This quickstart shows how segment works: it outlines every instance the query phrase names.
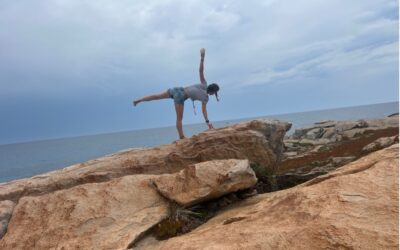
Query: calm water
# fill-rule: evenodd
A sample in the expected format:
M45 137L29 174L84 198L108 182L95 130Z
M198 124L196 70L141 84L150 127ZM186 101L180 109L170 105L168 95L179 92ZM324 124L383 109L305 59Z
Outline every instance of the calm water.
M135 147L150 147L162 144L170 143L177 139L177 133L175 127L166 127L164 128L150 129L116 133L95 135L60 139L4 145L0 145L0 182L3 182L31 176L58 169L77 163L82 162L125 149ZM335 109L267 116L261 118L271 118L291 122L293 125L290 134L297 128L303 127L322 120L350 120L366 118L381 118L391 114L399 112L399 102L387 103ZM185 126L185 133L188 137L206 129L205 124L194 124ZM242 119L216 122L212 123L216 127L221 127L242 121L250 120L255 118Z

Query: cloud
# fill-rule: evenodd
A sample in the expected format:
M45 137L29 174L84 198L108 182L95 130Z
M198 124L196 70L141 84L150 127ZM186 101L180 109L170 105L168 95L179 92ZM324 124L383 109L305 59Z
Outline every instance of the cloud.
M369 10L359 15L340 17L338 18L347 18L351 21L357 20L354 22L349 22L346 27L336 35L334 39L319 39L319 32L308 33L309 38L295 40L298 44L294 47L284 46L277 46L280 55L272 53L268 60L264 62L256 61L261 65L252 65L255 69L249 71L248 75L243 77L236 87L251 85L258 85L274 83L289 79L296 80L306 77L319 76L321 72L329 72L338 74L338 70L349 70L361 65L365 68L373 67L378 64L390 67L394 64L398 63L398 20L385 16L379 14L387 12L387 6L373 10ZM329 27L323 25L320 27L315 27L316 31L324 32ZM352 28L353 32L345 32L348 27ZM324 24L323 16L319 23ZM336 30L332 27L331 32Z
M318 76L320 71L329 72L333 73L335 71L346 69L350 69L355 66L366 65L370 65L374 63L387 64L392 64L396 62L397 56L392 52L396 51L399 45L398 42L396 42L373 48L365 47L346 52L344 51L333 51L322 54L317 57L310 59L304 61L286 69L276 70L270 68L251 74L250 76L243 85L252 85L273 83L293 78L300 78Z
M0 7L0 22L11 25L0 27L0 79L4 95L42 93L73 92L88 88L103 91L111 86L116 91L133 90L143 88L140 82L150 82L165 88L164 83L197 81L198 51L200 47L207 47L206 74L222 84L241 86L259 84L267 84L284 79L289 79L312 74L323 68L327 70L364 63L370 60L393 61L391 55L397 52L394 46L389 46L397 41L398 27L397 2L392 0L367 0L362 2L336 1L328 3L314 0L293 2L269 0L244 2L228 0L218 1L173 0L163 1L95 1L61 0L32 2L20 0L16 1L3 1ZM384 59L372 55L378 51L385 51Z

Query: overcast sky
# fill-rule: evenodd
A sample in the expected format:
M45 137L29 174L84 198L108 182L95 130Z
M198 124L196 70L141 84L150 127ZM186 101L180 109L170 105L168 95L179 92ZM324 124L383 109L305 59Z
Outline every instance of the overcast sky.
M218 82L221 88L219 103L212 97L208 105L209 119L213 121L356 105L397 101L399 92L398 81L399 62L398 57L398 0L392 0L279 0L248 1L170 0L134 1L85 0L0 0L0 144L34 140L175 125L175 112L172 100L144 103L135 108L131 104L133 99L149 94L160 92L174 86L183 86L198 83L199 48L206 47L205 76L208 82ZM184 124L203 122L199 102L196 117L190 100L185 105Z

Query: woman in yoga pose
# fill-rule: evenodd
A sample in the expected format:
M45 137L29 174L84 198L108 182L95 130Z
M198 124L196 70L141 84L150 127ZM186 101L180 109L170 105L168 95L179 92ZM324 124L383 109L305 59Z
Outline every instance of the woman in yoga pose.
M208 119L207 111L208 95L215 95L218 102L219 101L218 96L219 87L218 84L214 83L207 85L207 82L204 77L204 64L205 50L203 47L200 51L201 58L199 70L200 78L200 83L192 85L185 87L177 87L171 88L164 92L157 94L146 96L137 100L133 101L133 105L135 106L141 102L146 101L160 100L161 99L172 98L174 101L176 113L176 125L177 129L180 139L186 138L185 137L183 132L182 123L184 107L184 103L189 97L193 102L194 107L194 101L197 100L202 102L202 111L205 121L210 130L213 126Z

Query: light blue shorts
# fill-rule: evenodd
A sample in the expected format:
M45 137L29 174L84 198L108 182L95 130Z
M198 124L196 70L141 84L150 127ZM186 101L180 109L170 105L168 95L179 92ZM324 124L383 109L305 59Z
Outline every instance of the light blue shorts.
M176 88L171 88L167 90L167 91L170 96L170 98L174 99L174 101L177 105L178 104L184 105L184 101L186 100L185 96L184 89L183 87L174 87Z

